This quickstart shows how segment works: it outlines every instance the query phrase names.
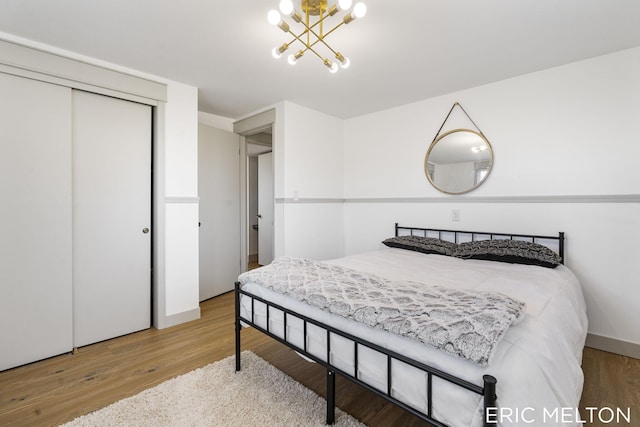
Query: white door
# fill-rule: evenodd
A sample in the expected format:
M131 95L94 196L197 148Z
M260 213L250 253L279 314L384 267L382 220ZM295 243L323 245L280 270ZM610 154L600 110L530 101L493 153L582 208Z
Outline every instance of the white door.
M240 272L240 199L239 195L240 177L239 135L204 125L200 125L198 133L198 177L199 209L199 300L202 301L232 290Z
M0 73L0 331L0 371L6 369L66 352L72 350L71 224L71 89Z
M273 260L274 199L273 169L272 152L258 155L258 264L263 265L270 264Z
M151 107L140 104L74 90L73 95L73 235L74 347L81 346L148 328L150 324L150 247L151 143Z

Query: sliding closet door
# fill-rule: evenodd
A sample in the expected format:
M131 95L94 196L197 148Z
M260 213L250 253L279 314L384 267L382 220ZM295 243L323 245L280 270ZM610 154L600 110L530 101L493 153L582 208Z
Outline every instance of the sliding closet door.
M148 328L150 324L150 262L151 240L150 225L151 163L151 107L135 103L74 90L73 95L73 230L74 346L77 347Z
M71 122L69 112L71 108L71 89L0 73L0 365L0 370L6 369L69 351L72 347L71 230Z

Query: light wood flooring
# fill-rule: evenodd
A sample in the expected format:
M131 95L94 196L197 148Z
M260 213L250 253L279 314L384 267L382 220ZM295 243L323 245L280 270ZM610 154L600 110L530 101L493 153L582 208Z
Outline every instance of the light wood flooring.
M151 329L80 348L77 354L67 354L5 371L0 373L0 426L52 426L60 424L156 385L168 379L234 354L233 292L201 303L201 319L163 330ZM640 360L628 358L592 349L585 348L583 366L586 378L581 407L631 407L632 425L640 425ZM338 406L370 426L422 426L427 424L360 387L338 376L336 384ZM325 371L321 367L304 361L289 349L252 329L244 329L242 333L243 349L249 349L319 394L325 395Z

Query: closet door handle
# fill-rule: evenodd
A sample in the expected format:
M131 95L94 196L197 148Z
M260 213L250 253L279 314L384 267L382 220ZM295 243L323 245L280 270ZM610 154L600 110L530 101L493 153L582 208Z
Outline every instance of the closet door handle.
M145 234L149 233L149 231L150 231L148 227L146 227L142 229L142 232Z

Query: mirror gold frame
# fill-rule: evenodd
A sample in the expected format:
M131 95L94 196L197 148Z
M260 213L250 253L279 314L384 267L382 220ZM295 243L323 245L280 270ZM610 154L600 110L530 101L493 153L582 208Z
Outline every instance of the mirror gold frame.
M425 174L432 186L443 193L455 195L467 193L474 190L486 181L492 169L494 157L491 145L484 135L477 131L469 129L453 129L438 136L431 144L425 156L424 165Z

